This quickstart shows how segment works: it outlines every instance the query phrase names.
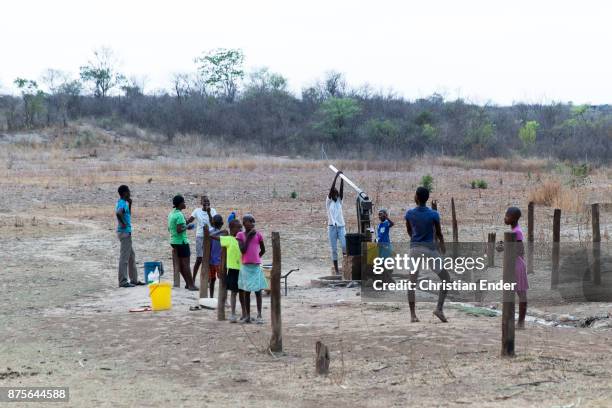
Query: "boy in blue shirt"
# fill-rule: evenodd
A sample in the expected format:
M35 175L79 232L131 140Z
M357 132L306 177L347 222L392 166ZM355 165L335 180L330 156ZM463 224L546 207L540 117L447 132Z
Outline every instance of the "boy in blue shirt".
M440 217L437 211L427 207L426 204L429 197L429 191L424 187L418 187L416 191L414 199L417 206L407 211L405 215L407 233L411 237L410 250L410 257L415 258L423 256L427 258L440 259L440 253L445 253L444 240L440 224ZM442 288L439 293L437 306L433 313L437 317L443 322L448 322L443 312L443 306L447 292L448 291ZM433 261L434 271L438 276L442 282L451 282L449 272L440 267L442 262ZM412 322L419 322L415 310L415 290L408 290L408 297ZM411 271L410 278L414 285L417 283L419 270ZM434 230L438 241L440 252L438 250L434 242Z
M387 258L391 256L392 249L391 245L390 236L390 230L394 225L393 221L390 220L388 216L388 211L383 208L379 210L378 214L380 222L377 228L377 240L379 251L379 256L383 258Z
M395 224L389 219L387 210L383 208L379 210L378 214L380 222L377 228L377 243L383 243L390 244L390 230Z
M120 244L120 253L118 271L118 279L120 287L132 287L136 285L144 285L143 282L138 281L138 277L135 260L135 255L132 244L131 210L132 204L131 193L129 187L125 185L121 185L118 189L118 193L120 197L116 205L115 212L118 221L117 234ZM128 271L129 273L129 282L128 279Z
M383 208L379 210L378 214L380 222L377 227L377 236L376 238L378 250L378 257L385 259L392 256L392 248L390 238L390 230L395 224L389 219L387 210ZM393 271L385 268L383 275L385 282L391 282L392 280L391 276Z

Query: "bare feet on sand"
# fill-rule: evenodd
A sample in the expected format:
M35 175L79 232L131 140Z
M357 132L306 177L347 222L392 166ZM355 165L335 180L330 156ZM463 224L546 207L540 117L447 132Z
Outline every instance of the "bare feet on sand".
M518 321L515 327L518 330L524 330L525 328L525 322L523 321Z
M411 316L411 321L412 323L419 322L421 321L417 318L417 316L415 315L413 316Z
M444 311L438 310L434 310L432 314L439 318L442 322L447 323L448 321L445 316L443 312Z

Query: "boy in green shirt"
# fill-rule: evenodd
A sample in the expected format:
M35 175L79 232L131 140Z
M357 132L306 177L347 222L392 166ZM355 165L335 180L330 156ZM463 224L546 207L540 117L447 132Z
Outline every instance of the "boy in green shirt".
M168 230L170 234L170 243L177 255L179 262L179 270L185 281L188 290L193 291L199 290L194 284L190 269L190 261L189 263L190 252L189 241L187 237L187 232L188 228L185 217L182 212L186 207L184 198L178 195L173 198L173 205L174 209L168 214Z

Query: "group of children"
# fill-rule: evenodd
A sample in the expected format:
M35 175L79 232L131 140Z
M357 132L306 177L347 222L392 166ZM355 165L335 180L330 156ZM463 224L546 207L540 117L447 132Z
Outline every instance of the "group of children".
M429 191L423 187L419 187L415 194L416 207L407 211L405 215L407 233L411 239L411 256L417 256L425 252L430 256L439 256L434 244L434 234L437 239L440 252L444 253L444 239L441 231L439 214L426 206L429 196ZM515 291L519 298L519 316L517 324L518 329L524 329L527 309L527 296L528 284L526 264L524 258L523 233L519 223L521 212L518 207L511 207L506 210L503 222L511 227L511 231L515 233L518 246L515 273L516 284ZM380 257L392 257L390 230L394 225L386 209L381 209L378 213L379 221L376 235ZM446 295L446 290L440 290L437 306L433 313L437 317L444 322L448 322L443 312L443 306ZM408 296L412 322L418 322L415 309L415 296L414 291L408 291ZM441 281L450 281L450 276L447 270L435 270ZM411 275L411 280L417 282L418 272Z
M202 265L204 253L204 229L208 227L210 239L210 253L208 269L209 296L214 297L215 282L220 273L222 248L226 248L226 257L227 275L226 279L227 289L231 292L230 297L231 314L228 321L233 322L263 324L262 311L262 298L261 291L269 288L261 267L261 257L266 253L263 235L255 229L255 218L250 214L244 215L241 222L232 211L228 219L229 231L222 229L224 224L223 217L212 208L208 197L204 194L201 198L202 207L195 210L187 220L181 212L186 208L183 196L175 196L173 202L174 208L168 218L168 228L171 235L171 244L176 251L179 258L180 270L188 290L198 290L195 283L199 269ZM190 251L186 231L196 229L196 260L191 274L189 268ZM251 292L255 293L257 305L257 318L251 318L250 305ZM241 318L236 316L236 298L238 298L241 308Z
M220 272L222 248L226 248L227 288L230 292L231 312L229 322L262 323L262 291L268 287L261 265L261 257L266 253L262 234L255 229L255 219L251 214L244 215L241 223L232 212L228 218L229 230L222 230L225 221L210 205L210 199L205 195L201 197L202 208L196 209L187 220L182 212L186 207L184 198L178 195L173 198L173 209L168 216L168 230L170 234L170 243L178 258L179 270L186 283L186 289L194 291L200 290L195 284L198 270L202 265L204 248L204 229L208 228L211 237L209 267L209 295L213 298L216 279ZM415 194L416 207L406 212L405 216L407 232L411 239L411 256L418 256L426 251L431 256L439 256L438 249L444 254L444 242L438 212L427 207L429 192L425 187L419 187ZM121 250L119 266L119 286L130 287L143 284L137 280L134 253L131 247L131 201L129 188L121 185L118 191L120 197L116 210L118 222L118 235L121 242ZM518 207L509 207L505 214L504 221L516 235L518 246L515 274L516 282L515 290L519 298L519 316L517 328L523 329L527 310L527 298L528 282L524 258L523 233L519 223L521 212ZM390 231L394 224L385 208L378 211L377 240L381 257L392 257ZM341 212L341 195L335 189L335 178L328 199L328 214L331 201L339 203L335 222L329 226L345 228ZM187 231L196 229L196 260L192 274L189 266L190 248ZM437 306L433 313L443 322L447 321L442 310L447 290L441 289ZM408 291L411 320L417 322L414 291ZM250 310L251 291L255 293L257 305L257 317L252 320ZM451 282L448 270L435 270L441 280ZM241 306L241 318L236 317L236 300L237 296ZM417 271L411 275L411 280L417 281ZM128 269L131 281L127 281ZM434 234L438 244L434 245Z

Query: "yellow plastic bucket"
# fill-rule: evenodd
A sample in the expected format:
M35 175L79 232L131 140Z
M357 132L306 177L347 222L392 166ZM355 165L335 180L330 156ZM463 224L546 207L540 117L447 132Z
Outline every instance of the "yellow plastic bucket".
M171 309L171 293L172 287L171 283L167 282L161 282L159 283L153 283L148 286L149 290L149 294L151 298L153 311L158 311Z

